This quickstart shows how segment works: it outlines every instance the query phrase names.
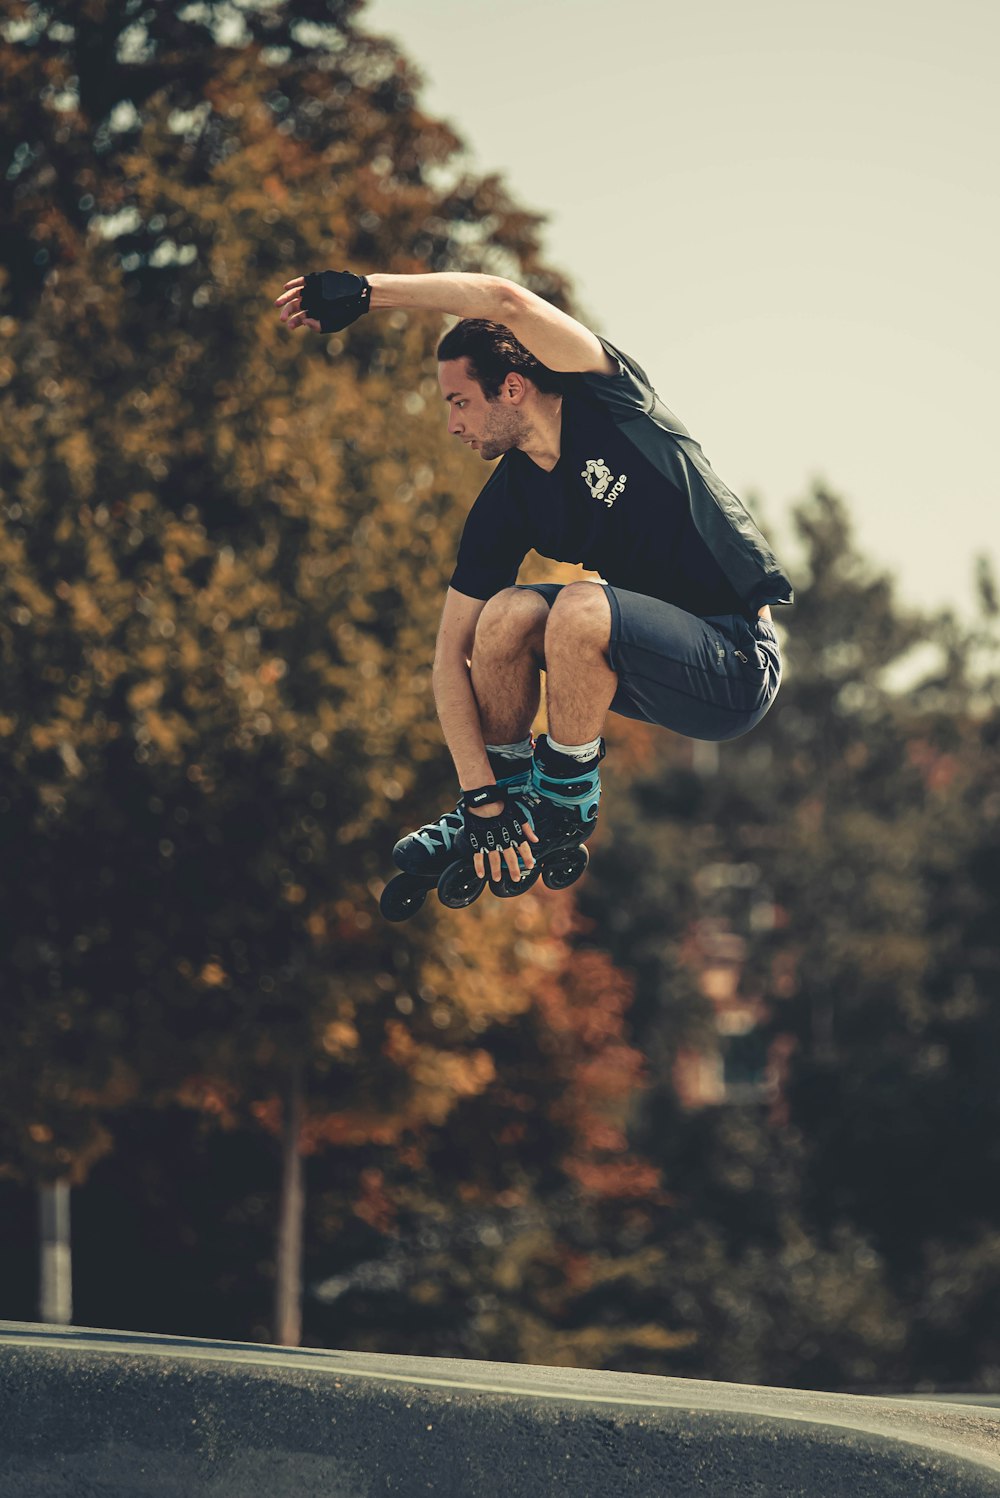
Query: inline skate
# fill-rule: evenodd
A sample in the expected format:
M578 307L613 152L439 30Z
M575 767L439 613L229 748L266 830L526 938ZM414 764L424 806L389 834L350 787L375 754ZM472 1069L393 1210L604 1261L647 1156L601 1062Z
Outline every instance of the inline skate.
M523 820L529 820L540 841L531 845L535 863L528 869L520 859L521 879L513 880L503 864L499 883L477 875L469 851L461 838L451 843L455 853L436 879L439 899L447 908L458 909L474 903L489 882L490 890L500 898L512 898L527 892L540 877L548 889L566 889L581 877L588 865L590 855L585 845L596 827L600 789L599 765L605 754L604 740L592 768L575 765L564 756L552 753L545 735L540 735L531 764L530 784L512 796ZM461 831L461 813L457 813L459 827Z
M462 856L464 821L460 803L455 809L401 838L395 845L392 856L395 864L402 871L387 883L380 898L380 909L383 917L392 922L406 921L420 910L429 892L437 885L442 873ZM488 757L500 791L515 795L527 791L530 785L532 762L530 758L513 758L492 754Z

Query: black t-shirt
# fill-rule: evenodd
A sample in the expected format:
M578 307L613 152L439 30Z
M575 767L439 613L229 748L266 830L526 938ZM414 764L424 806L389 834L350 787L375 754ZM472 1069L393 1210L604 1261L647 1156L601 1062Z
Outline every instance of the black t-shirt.
M505 454L484 487L467 518L451 586L467 596L484 599L513 584L524 556L532 549L553 560L582 564L614 586L662 599L701 617L749 610L697 526L693 509L715 502L700 476L705 472L739 513L739 527L760 540L763 555L774 561L742 507L718 481L684 427L661 406L639 370L610 345L604 345L620 365L618 375L564 375L560 459L548 473L517 448ZM737 546L743 553L754 546L723 521L723 549ZM780 601L781 587L771 590L774 601Z

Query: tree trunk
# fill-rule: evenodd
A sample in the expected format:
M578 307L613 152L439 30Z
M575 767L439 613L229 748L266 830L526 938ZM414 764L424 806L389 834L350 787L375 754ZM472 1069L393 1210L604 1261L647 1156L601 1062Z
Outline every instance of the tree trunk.
M40 1259L39 1266L39 1319L43 1322L67 1325L72 1322L72 1270L70 1220L70 1185L65 1180L39 1186Z
M277 1242L274 1325L274 1339L279 1345L300 1346L302 1325L302 1264L305 1199L303 1163L299 1148L303 1106L301 1070L296 1068L291 1077L287 1099L282 1154L282 1169Z

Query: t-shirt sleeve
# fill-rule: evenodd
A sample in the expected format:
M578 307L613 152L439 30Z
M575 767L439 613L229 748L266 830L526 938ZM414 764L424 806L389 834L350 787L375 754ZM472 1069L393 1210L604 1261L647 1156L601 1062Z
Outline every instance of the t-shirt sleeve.
M657 407L659 423L677 437L691 436L683 423L663 407L644 369L632 359L604 338L599 337L602 346L617 366L611 374L586 373L562 377L577 382L575 389L585 397L601 405L618 425L649 414Z
M460 543L457 562L449 586L466 596L485 600L515 583L520 565L531 546L521 508L514 493L506 457L493 473L469 512Z

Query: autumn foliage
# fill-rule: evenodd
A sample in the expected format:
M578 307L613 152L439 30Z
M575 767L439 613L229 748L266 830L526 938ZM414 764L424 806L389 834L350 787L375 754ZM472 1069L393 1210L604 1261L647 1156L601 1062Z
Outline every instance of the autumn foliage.
M270 1336L275 1229L292 1159L304 1164L304 1336L307 1341L823 1385L995 1378L998 1214L982 1184L995 1173L998 839L996 595L984 562L977 624L909 611L856 551L844 503L819 489L798 507L797 605L782 633L788 673L776 706L753 735L715 751L612 718L601 825L583 883L447 913L434 900L405 928L381 922L377 902L396 836L452 805L457 787L432 709L429 666L444 589L482 466L446 437L435 376L438 319L399 312L369 317L331 339L287 336L271 307L286 278L333 263L363 270L483 269L511 276L564 305L571 290L541 256L539 223L498 180L468 173L456 134L421 109L419 78L391 44L368 33L358 0L289 0L236 6L0 3L0 427L0 993L0 1232L33 1234L32 1188L57 1178L73 1182L80 1319L203 1335ZM531 557L524 576L564 575ZM32 1315L32 1287L10 1310Z

